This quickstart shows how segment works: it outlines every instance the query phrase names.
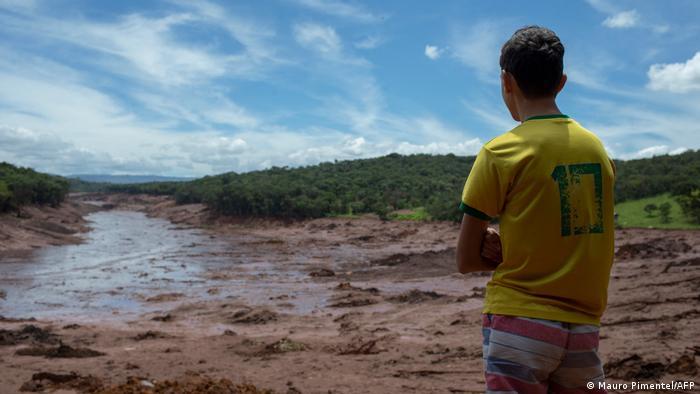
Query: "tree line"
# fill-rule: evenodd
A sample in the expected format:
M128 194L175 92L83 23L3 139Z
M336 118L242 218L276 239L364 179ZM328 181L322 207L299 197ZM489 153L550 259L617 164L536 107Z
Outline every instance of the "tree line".
M475 158L451 155L429 155L425 154L407 155L391 154L378 158L340 161L296 168L280 167L244 173L231 172L186 182L164 182L122 185L105 185L102 190L110 192L142 193L174 196L178 204L204 203L217 213L225 215L271 217L300 219L340 214L374 213L384 218L392 210L422 207L436 220L459 220L462 214L457 210L463 185ZM700 151L691 151L676 155L664 155L646 159L624 161L616 160L617 177L615 194L617 202L653 196L669 192L676 196L687 215L692 218L700 188Z
M18 167L3 161L0 165L0 212L16 211L18 216L21 216L23 206L31 204L36 205L49 205L55 207L63 202L69 190L69 182L64 178L37 172L29 168Z

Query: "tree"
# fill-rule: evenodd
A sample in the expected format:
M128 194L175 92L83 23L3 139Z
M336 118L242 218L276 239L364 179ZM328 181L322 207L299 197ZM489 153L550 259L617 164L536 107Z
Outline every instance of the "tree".
M670 223L670 216L671 204L668 202L664 202L659 206L659 210L661 218L661 222L664 223Z
M652 203L653 204L648 204L644 207L644 211L646 212L648 217L652 217L653 212L654 212L659 209L658 208L657 205Z
M700 224L700 189L696 189L686 194L678 197L677 196L677 200L681 206L685 215L690 219L693 223Z

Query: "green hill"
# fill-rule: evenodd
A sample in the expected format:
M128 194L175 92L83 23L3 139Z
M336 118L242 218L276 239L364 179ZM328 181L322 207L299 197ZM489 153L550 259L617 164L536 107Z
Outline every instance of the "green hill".
M29 168L17 167L8 163L2 162L0 165L0 212L5 212L13 210L17 211L18 215L21 214L21 207L28 204L57 206L64 200L69 188L69 182L64 178L37 172Z

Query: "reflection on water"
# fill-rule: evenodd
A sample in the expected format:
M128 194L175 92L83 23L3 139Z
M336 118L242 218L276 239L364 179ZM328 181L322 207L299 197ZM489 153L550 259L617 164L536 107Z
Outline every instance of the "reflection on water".
M7 293L5 301L0 302L0 314L7 317L94 316L135 311L144 311L149 308L141 302L146 297L165 292L179 292L187 294L192 288L191 284L204 281L197 276L211 264L220 264L226 262L221 251L231 246L219 241L198 230L177 228L166 220L147 218L143 213L124 211L106 211L88 215L93 230L86 234L86 240L83 244L47 248L35 252L28 258L3 259L0 263L0 288Z

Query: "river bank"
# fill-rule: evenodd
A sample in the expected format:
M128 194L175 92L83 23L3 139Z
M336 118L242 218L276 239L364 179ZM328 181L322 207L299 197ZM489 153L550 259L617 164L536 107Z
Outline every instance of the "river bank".
M98 206L74 199L69 199L56 208L48 206L27 206L22 209L22 217L18 217L14 212L0 214L0 256L28 254L28 252L48 246L54 246L81 243L81 235L90 230L84 216L99 209Z
M32 277L31 291L52 292L60 305L27 307L27 315L3 312L0 340L0 392L16 392L21 387L39 389L62 387L70 392L95 392L126 383L143 388L169 379L183 385L218 384L222 392L245 392L253 387L233 389L224 379L285 393L328 393L483 392L480 311L487 274L462 275L455 273L454 255L457 227L453 223L384 221L372 217L319 219L292 223L211 218L203 205L177 206L167 198L140 196L107 196L104 202L118 209L92 216L94 231L80 247L60 247L46 260L26 262L13 283ZM617 257L610 288L609 308L604 318L600 347L610 381L667 381L697 378L699 349L696 339L700 333L700 231L622 230L617 232ZM113 228L116 222L141 229L128 237ZM50 263L71 267L65 272L36 270ZM104 249L109 244L118 259L92 254ZM7 301L22 306L33 300L8 297ZM92 289L91 281L112 286ZM82 250L92 250L81 264ZM134 392L123 388L110 392Z

